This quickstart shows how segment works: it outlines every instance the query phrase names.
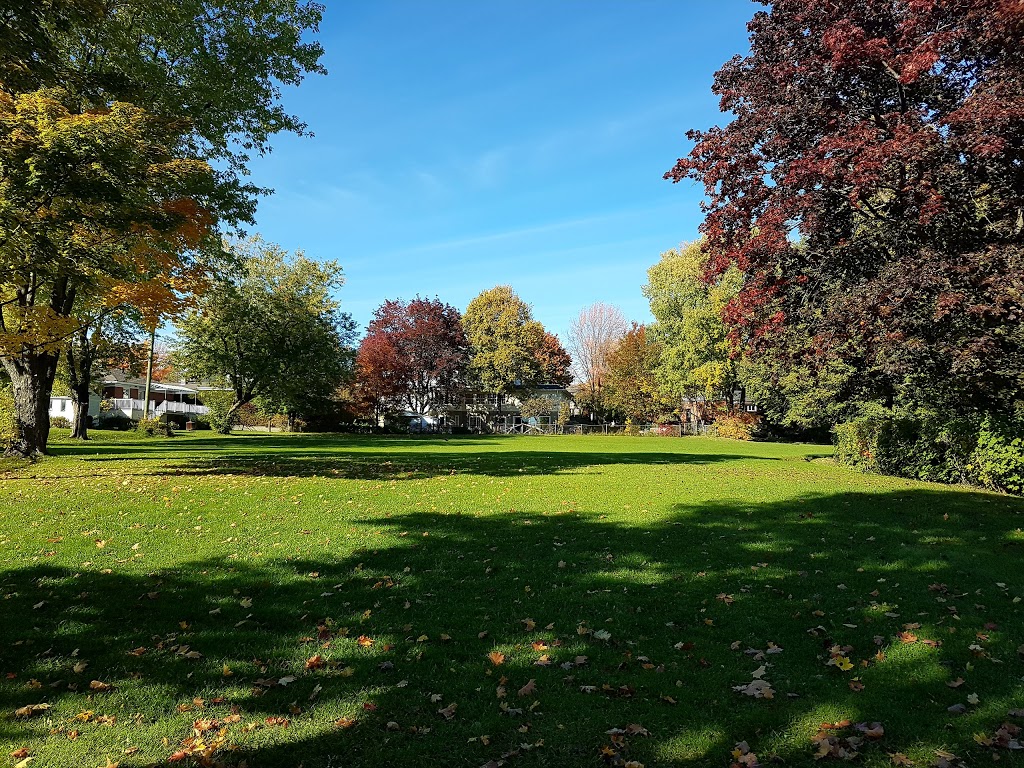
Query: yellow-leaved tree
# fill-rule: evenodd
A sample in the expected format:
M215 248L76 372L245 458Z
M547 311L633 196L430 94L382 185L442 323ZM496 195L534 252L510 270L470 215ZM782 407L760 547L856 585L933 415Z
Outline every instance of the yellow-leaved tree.
M132 104L114 103L111 107L78 112L73 96L59 89L45 89L13 97L0 91L0 361L12 382L15 410L11 453L27 456L45 452L49 424L48 405L60 350L70 336L116 306L137 305L150 325L177 307L183 289L204 276L207 262L202 256L213 223L197 193L213 187L213 171L206 162L176 156L175 148L189 127L181 121L162 119Z
M266 191L244 181L249 154L268 152L270 137L282 131L305 134L305 125L281 106L281 86L299 84L308 72L322 73L322 47L307 34L317 30L324 8L314 0L180 0L168 3L145 0L24 0L3 6L0 35L0 362L14 389L14 438L7 453L29 456L46 452L49 398L62 342L92 325L113 307L132 307L150 328L180 308L181 301L226 261L218 231L252 222L256 196Z

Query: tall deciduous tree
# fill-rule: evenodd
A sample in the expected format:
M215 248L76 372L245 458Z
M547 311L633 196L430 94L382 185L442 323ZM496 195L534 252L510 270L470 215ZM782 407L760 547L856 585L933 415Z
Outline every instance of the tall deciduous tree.
M15 400L15 436L10 452L28 456L45 451L49 427L48 404L62 344L81 327L90 325L110 307L136 302L157 313L175 304L177 290L195 281L205 268L200 253L212 222L199 198L201 190L214 188L214 175L208 163L178 157L175 148L182 138L182 126L125 103L83 114L75 113L72 95L56 90L12 97L0 91L0 361L12 381Z
M737 338L758 358L774 358L769 367L785 370L794 358L809 375L831 376L837 365L851 372L843 387L858 397L890 405L901 400L924 401L948 410L1003 410L1024 392L1024 301L1021 296L1024 231L1024 15L1016 0L914 0L775 0L749 22L751 54L731 60L716 74L714 90L733 119L727 126L689 133L695 148L666 175L674 180L693 178L704 185L709 201L703 225L715 275L734 265L745 275L743 287L726 312ZM791 330L800 328L807 338L802 350L780 349L775 339L794 340Z
M572 364L572 358L562 345L557 335L545 331L535 353L540 367L539 383L553 384L567 388L573 381Z
M604 389L608 368L608 356L629 328L629 324L621 311L615 306L599 302L583 309L571 323L568 336L569 350L572 356L575 381L575 395L578 402L600 418L604 416Z
M302 37L319 24L322 6L300 0L188 0L159 4L144 0L15 0L0 9L0 283L4 317L0 333L0 352L16 393L16 437L11 451L25 455L45 452L48 429L47 409L61 341L77 330L78 301L111 305L137 300L151 307L196 284L196 253L216 243L215 225L250 221L259 189L242 181L249 154L268 150L270 137L281 130L305 133L305 126L280 106L280 86L298 84L306 72L320 72L321 46Z
M469 372L474 384L484 391L498 395L499 401L519 387L528 387L539 383L543 376L542 364L538 352L544 342L545 331L541 323L533 319L531 308L517 296L510 286L504 285L484 291L470 302L463 319L463 325L470 348Z
M257 397L288 407L321 393L333 394L350 374L355 325L331 294L344 283L338 263L312 261L299 253L292 255L255 237L234 246L241 260L235 275L216 280L179 325L180 338L176 352L176 365L190 376L222 380L233 396L225 418L228 429L237 410Z
M608 357L606 402L609 408L634 422L649 422L671 409L671 405L662 396L657 374L662 345L652 339L645 326L634 323L618 342Z
M127 368L137 375L144 369L149 350L138 341L145 334L138 312L118 310L113 312L99 315L89 323L81 322L78 329L67 339L63 347L62 370L66 377L71 396L73 411L71 438L88 440L89 411L90 395L97 389L104 372L113 367Z
M725 401L731 404L734 392L738 385L737 365L723 319L723 312L742 287L742 277L735 267L709 282L705 279L707 256L698 240L663 253L659 262L648 270L648 284L643 288L656 322L650 330L653 339L660 342L662 348L658 370L658 380L663 391L678 402L682 398L702 400L706 403Z
M360 387L383 401L390 400L417 414L425 414L442 402L463 383L468 357L468 345L457 309L436 299L431 300L418 298L408 302L397 300L387 301L377 309L360 346L357 371L363 379Z
M360 415L371 417L375 425L379 424L384 416L397 411L405 388L405 378L401 375L405 367L404 362L398 355L398 348L383 334L363 337L358 348L355 365L355 379L352 398L355 408Z

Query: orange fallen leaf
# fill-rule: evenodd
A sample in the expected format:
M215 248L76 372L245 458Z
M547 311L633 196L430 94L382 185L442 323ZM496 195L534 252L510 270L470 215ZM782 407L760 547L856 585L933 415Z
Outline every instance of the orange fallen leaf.
M492 651L488 654L488 658L494 666L498 666L505 662L505 657L504 652L496 651Z

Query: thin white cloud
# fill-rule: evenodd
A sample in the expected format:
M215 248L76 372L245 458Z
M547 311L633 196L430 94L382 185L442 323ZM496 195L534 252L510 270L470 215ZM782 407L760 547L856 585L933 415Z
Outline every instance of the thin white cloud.
M672 201L649 207L634 207L582 217L570 218L547 223L513 228L495 232L432 242L375 254L373 259L392 258L448 250L457 250L492 243L510 240L608 222L664 211L679 209L681 201Z

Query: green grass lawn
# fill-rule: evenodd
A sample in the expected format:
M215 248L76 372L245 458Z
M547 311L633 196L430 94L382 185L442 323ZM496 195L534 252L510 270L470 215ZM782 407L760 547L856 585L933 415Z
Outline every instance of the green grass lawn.
M218 764L253 768L418 765L469 766L730 765L736 743L745 741L762 765L830 763L853 750L861 765L1024 765L1008 744L1024 707L1024 500L958 488L856 474L824 461L828 447L746 443L700 438L555 437L415 439L308 436L181 436L167 441L99 433L87 444L55 440L52 457L35 464L0 463L0 767L35 758L31 768Z

